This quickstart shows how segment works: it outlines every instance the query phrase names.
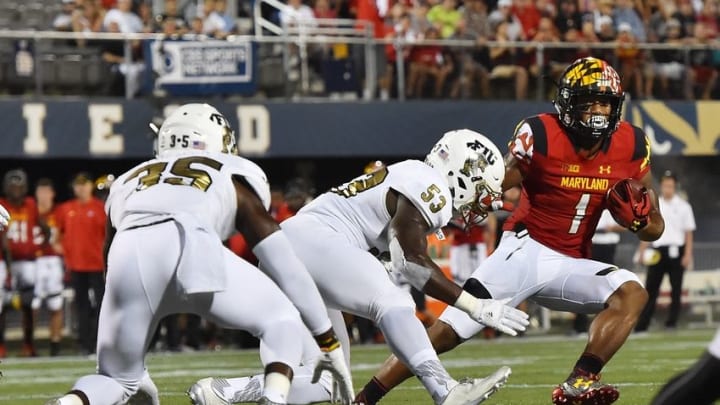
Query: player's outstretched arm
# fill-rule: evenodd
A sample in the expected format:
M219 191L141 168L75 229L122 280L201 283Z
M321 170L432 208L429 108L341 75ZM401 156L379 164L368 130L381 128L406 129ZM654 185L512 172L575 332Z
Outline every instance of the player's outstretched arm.
M327 309L315 284L305 267L295 254L291 245L277 223L264 207L260 199L240 176L233 176L237 197L236 229L241 232L259 261L261 270L273 279L298 309L303 320L321 348L322 354L316 365L315 382L323 369L331 372L338 387L337 391L343 404L350 404L354 396L351 376L338 339L333 330L327 314Z
M398 193L396 197L396 204L388 204L395 208L389 228L388 235L393 271L400 271L414 287L437 299L443 301L464 311L477 321L511 335L516 336L518 331L524 331L528 323L528 316L523 312L507 305L506 302L490 299L479 299L473 296L448 279L427 254L427 244L426 235L429 230L429 226L421 212L405 197Z

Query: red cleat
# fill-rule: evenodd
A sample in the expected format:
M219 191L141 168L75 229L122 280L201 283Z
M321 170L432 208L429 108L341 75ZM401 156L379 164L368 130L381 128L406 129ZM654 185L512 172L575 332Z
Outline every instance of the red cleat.
M554 405L610 405L619 399L619 392L614 386L601 383L599 375L589 375L576 375L569 378L563 383L554 389L552 393L552 401Z

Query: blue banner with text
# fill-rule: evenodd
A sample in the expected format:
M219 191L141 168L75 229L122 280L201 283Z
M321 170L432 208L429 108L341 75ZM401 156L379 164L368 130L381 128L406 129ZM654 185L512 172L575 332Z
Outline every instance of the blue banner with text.
M553 110L551 103L502 101L444 102L419 101L402 103L228 103L222 102L214 104L228 119L235 129L241 154L252 157L417 157L424 156L433 144L446 130L468 128L484 133L504 151L516 125L524 117ZM160 106L144 100L79 100L47 99L46 101L0 100L0 118L4 128L0 156L18 158L93 158L116 157L143 158L152 156L153 137L147 123L160 120L180 104ZM628 103L625 118L646 131L655 155L717 155L720 151L720 128L716 124L720 111L720 102L679 102L643 101Z

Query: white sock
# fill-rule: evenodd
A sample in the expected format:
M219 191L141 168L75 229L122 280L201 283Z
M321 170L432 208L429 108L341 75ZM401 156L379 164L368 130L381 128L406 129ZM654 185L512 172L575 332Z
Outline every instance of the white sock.
M265 376L265 386L263 392L263 396L273 402L284 404L287 402L288 392L289 392L291 383L287 376L280 373L272 372Z
M311 384L312 374L312 368L305 365L295 368L295 374L287 398L287 402L295 404L305 404L321 402L331 402L332 380L325 372L317 384ZM256 375L251 377L232 378L226 380L230 386L226 392L225 398L229 401L232 399L236 402L257 402L261 399L264 389L264 375Z
M60 398L59 399L60 405L84 405L80 397L74 394L67 394Z
M388 310L379 321L378 324L386 339L393 353L412 370L436 402L444 398L457 383L452 378L440 362L435 352L424 328L419 320L415 316L414 308L399 307Z

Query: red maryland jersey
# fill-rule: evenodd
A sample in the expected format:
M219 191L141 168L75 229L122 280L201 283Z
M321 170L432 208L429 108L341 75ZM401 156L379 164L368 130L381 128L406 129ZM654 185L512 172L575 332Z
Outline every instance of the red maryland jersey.
M524 177L522 185L527 194L529 209L523 222L533 239L559 252L574 257L590 257L591 239L605 205L605 196L608 189L618 181L625 178L641 179L650 169L650 147L643 130L623 121L601 151L591 159L583 159L578 155L555 114L541 114L521 121L509 146L510 151L519 162L520 169Z
M523 221L530 209L530 206L527 194L524 188L522 188L520 198L512 212L511 216L503 223L502 230L505 231L519 231L518 226L524 229Z
M39 256L57 256L59 254L53 247L51 242L55 240L58 234L57 217L57 207L54 207L47 212L38 214L40 222L44 222L49 228L50 232L49 238L47 238L41 234L38 239L38 243L40 246Z
M23 260L34 260L37 255L38 248L36 237L39 233L38 220L38 211L36 201L31 197L25 197L20 205L11 204L7 199L0 199L0 203L5 207L10 214L11 218L7 231L7 237L12 260L18 261Z

